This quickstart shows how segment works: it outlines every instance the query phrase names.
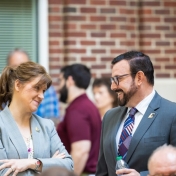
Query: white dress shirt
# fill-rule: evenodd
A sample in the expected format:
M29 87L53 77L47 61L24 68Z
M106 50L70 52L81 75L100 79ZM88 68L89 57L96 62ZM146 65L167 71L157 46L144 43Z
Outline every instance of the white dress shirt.
M138 111L135 115L134 125L133 128L132 135L133 135L137 128L139 124L142 119L142 118L146 111L149 105L155 94L155 90L153 89L152 93L150 94L145 98L135 107ZM129 115L129 110L130 112L131 107L128 107L127 113L125 117L121 123L121 124L117 133L116 138L116 144L118 150L118 148L119 142L121 134L124 124L125 121Z

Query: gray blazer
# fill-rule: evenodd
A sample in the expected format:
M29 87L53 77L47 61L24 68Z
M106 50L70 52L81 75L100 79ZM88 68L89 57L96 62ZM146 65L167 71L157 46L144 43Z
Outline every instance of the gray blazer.
M154 150L158 147L164 144L171 144L176 146L176 103L171 102L163 98L156 93L141 121L132 138L127 155L125 160L129 164L130 168L137 170L142 175L147 175L147 164L149 157ZM117 152L116 139L116 135L120 125L127 111L127 107L117 107L107 112L104 117L103 120L101 139L101 144L98 163L97 168L96 176L116 176L115 172L116 158L118 156Z
M34 114L33 113L31 120L31 126L33 142L34 152L34 158L37 158L42 161L43 166L43 170L53 166L59 166L64 167L70 170L73 170L73 162L71 157L66 150L57 133L55 129L55 127L52 121L47 119L43 119ZM14 119L11 114L8 107L6 106L4 110L0 112L0 159L26 159L28 158L28 154L26 145L20 132ZM51 158L58 149L60 151L58 152L63 152L67 155L64 159L56 158ZM36 173L32 170L27 170L24 172L22 172L17 175L19 176L34 176ZM0 175L4 175L4 173L8 170L6 169L2 170L0 170Z

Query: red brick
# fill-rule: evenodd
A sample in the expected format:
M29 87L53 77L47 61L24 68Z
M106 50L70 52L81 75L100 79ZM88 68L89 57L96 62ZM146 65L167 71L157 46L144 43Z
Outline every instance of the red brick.
M161 15L170 14L170 11L167 9L158 9L160 10L155 10L155 13Z
M160 38L161 34L157 33L154 34L150 33L152 34L148 33L144 33L146 34L140 34L140 38Z
M149 49L147 50L142 50L143 52L149 54L147 55L154 54L160 54L162 52L158 49Z
M86 17L84 16L64 16L64 21L85 21L86 19Z
M49 41L49 45L51 46L52 45L59 45L59 41Z
M111 33L110 37L113 38L126 38L126 33Z
M116 9L112 8L103 8L99 10L101 11L99 12L104 13L116 13Z
M155 60L158 62L169 62L171 60L169 58L165 58L161 57L162 58L156 58Z
M158 30L169 30L171 28L168 26L156 26L155 29Z
M91 16L90 19L92 21L99 21L97 22L102 21L106 21L106 16Z
M86 53L86 49L65 49L65 53L71 53L84 54Z
M110 17L110 21L122 22L126 22L127 21L126 17Z
M154 66L154 70L158 70L161 69L161 66L157 65L152 65Z
M168 38L176 38L176 33L168 33L170 34L165 34L165 37Z
M107 46L111 45L115 45L115 42L113 41L101 41L100 44L103 45L109 45Z
M107 67L104 65L92 65L91 68L94 69L105 69Z
M130 22L134 23L138 21L138 19L136 18L130 18Z
M92 29L96 29L96 25L92 24L84 24L86 25L81 25L81 29L87 29L85 30Z
M169 78L170 76L170 74L168 73L157 73L156 76L158 78Z
M166 22L170 22L168 23L172 22L176 22L176 18L165 18L164 21Z
M122 41L121 40L120 45L131 46L135 46L135 42L133 41Z
M66 45L75 45L76 43L76 41L74 40L67 40L63 41L63 44Z
M119 9L120 14L125 14L129 15L130 14L134 14L135 11L130 9Z
M168 49L164 51L166 52L164 53L169 54L176 54L176 49Z
M112 49L111 52L111 54L121 54L128 51L125 50L125 49Z
M140 22L160 22L160 18L158 17L142 17L141 19L140 17Z
M65 23L63 27L64 30L72 30L77 28L77 25L74 23L75 24L71 23Z
M85 62L90 61L96 61L96 58L94 57L81 57L82 62L83 61L87 61Z
M167 65L166 64L165 69L167 69L171 70L172 69L176 69L176 65Z
M62 19L62 17L61 16L49 15L48 20L51 21L61 21Z
M141 25L137 27L139 28L137 29L142 30L151 30L151 26L147 25L149 26L145 25Z
M114 5L121 6L119 5L125 6L126 4L126 2L125 1L115 0L110 0L109 3L110 5Z
M106 37L106 33L102 33L98 32L97 33L93 32L95 33L91 33L91 37Z
M171 7L176 7L176 2L164 2L164 6Z
M61 49L49 49L49 53L52 54L58 54L63 53L65 52Z
M65 62L70 61L76 61L76 58L74 57L64 57L64 61L67 61Z
M52 29L60 29L61 28L59 24L49 24L49 28Z
M92 5L105 5L107 3L103 0L91 0L90 3Z
M50 69L58 69L59 71L60 67L59 65L50 65L50 67L49 65Z
M49 0L48 3L49 4L63 4L64 0Z
M81 13L96 13L96 8L88 8L84 7L83 9L83 7L80 9Z
M109 73L105 73L101 74L101 77L106 77L110 78L111 76L111 72Z
M64 14L65 13L74 13L78 10L74 7L66 7L68 6L62 8L64 9L62 10Z
M164 41L157 41L156 44L156 46L170 46L170 42Z
M120 27L119 25L120 29L127 30L134 30L135 28L135 26L133 25L120 25Z
M104 49L93 49L91 50L93 54L97 54L106 53L106 50Z
M60 12L60 8L58 7L49 7L49 13L54 12Z
M86 0L64 0L64 4L70 4L68 5L73 4L78 4L78 5L82 4L86 4Z
M110 61L110 63L113 59L114 58L108 57L103 57L102 56L101 61Z
M100 29L105 30L111 30L116 29L116 25L112 24L103 24L105 25L100 25Z
M140 41L139 44L141 46L151 46L151 42L149 41Z
M81 41L81 45L95 45L96 44L95 41Z
M66 32L65 35L67 37L86 37L86 33L84 32Z
M146 7L147 6L153 6L151 7L156 6L158 6L156 7L160 6L160 2L152 1L147 1L143 2L139 1L140 2L133 1L129 3L131 4L129 5L133 6L137 6L142 7L142 6Z
M139 8L138 13L140 16L142 14L143 16L143 14L148 15L152 13L152 10L150 9L140 9Z
M62 37L64 35L62 33L58 32L50 32L49 35L49 37Z

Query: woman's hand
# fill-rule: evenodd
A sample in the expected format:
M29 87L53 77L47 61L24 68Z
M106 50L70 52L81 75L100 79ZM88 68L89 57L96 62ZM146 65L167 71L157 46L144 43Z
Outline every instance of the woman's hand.
M65 158L65 153L59 153L59 151L56 151L54 155L53 154L52 158L61 158L61 159Z
M19 172L22 172L30 168L30 165L31 167L34 163L33 159L8 159L4 160L0 160L0 163L4 163L0 166L0 170L7 168L8 168L8 169L4 176L7 176L11 174L12 172L12 176L16 176Z

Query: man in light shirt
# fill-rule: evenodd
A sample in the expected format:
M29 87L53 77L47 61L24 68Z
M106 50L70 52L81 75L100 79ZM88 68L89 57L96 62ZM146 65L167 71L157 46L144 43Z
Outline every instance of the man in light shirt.
M147 164L150 154L158 147L166 143L175 146L176 144L176 104L161 97L154 89L154 71L152 62L148 56L138 51L129 51L114 58L112 62L112 66L111 89L117 93L118 99L119 107L109 110L105 115L103 119L99 159L97 167L96 176L107 176L126 175L131 176L148 175ZM120 155L126 161L130 168L128 169L123 169L115 170L116 158ZM135 109L135 113L131 114Z

